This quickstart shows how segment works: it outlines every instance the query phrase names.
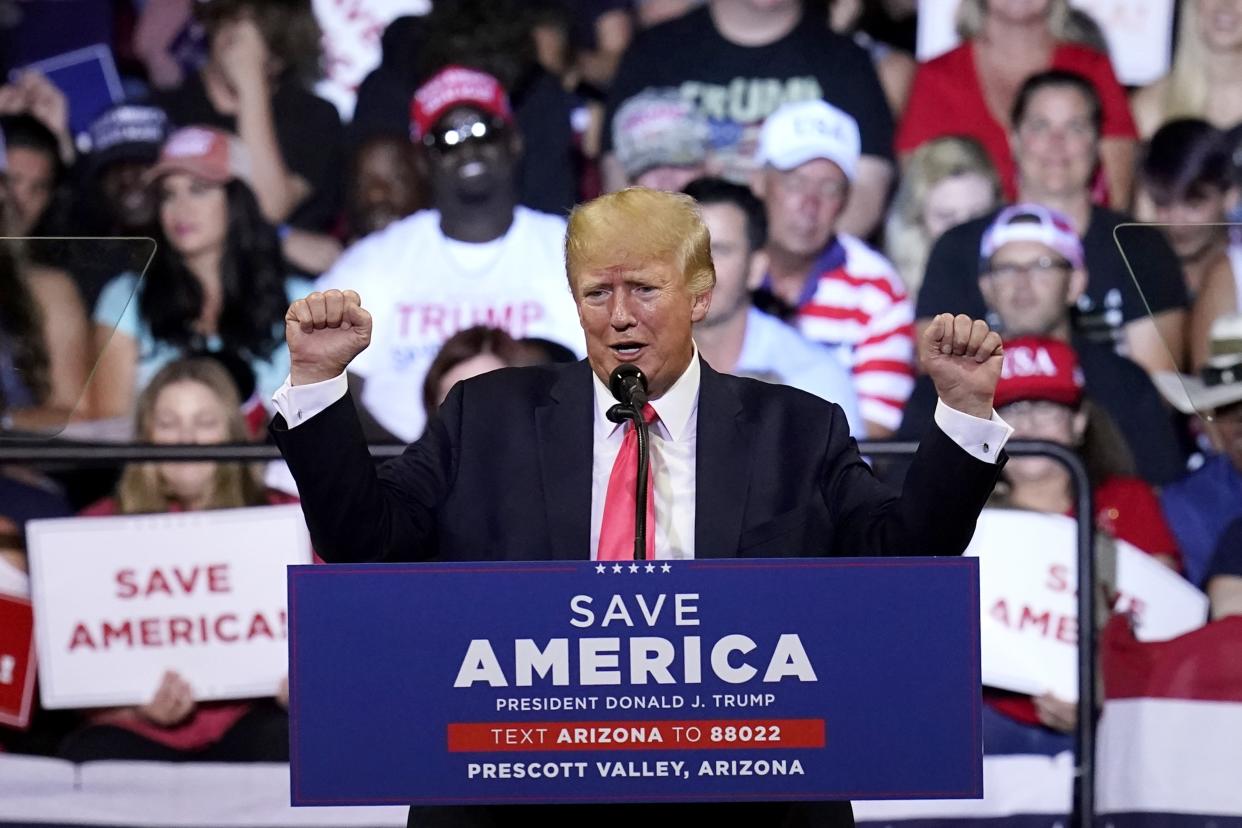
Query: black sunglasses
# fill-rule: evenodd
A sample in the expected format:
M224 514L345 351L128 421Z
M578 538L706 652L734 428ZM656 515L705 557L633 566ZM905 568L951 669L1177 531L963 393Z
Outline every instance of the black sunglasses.
M423 137L422 141L426 147L440 153L451 152L472 141L485 146L496 144L506 136L508 129L507 124L499 118L467 117L433 130Z

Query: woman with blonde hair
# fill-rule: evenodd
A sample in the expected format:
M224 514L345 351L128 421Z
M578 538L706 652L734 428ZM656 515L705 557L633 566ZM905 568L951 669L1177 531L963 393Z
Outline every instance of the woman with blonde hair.
M1137 135L1125 94L1114 73L1108 55L1081 43L1082 33L1074 23L1066 0L962 0L957 18L962 45L918 66L909 100L896 137L896 148L904 157L929 140L953 133L973 137L984 146L996 167L1007 201L1016 199L1016 172L1009 141L1012 111L1020 88L1029 77L1050 70L1063 70L1085 77L1097 91L1102 103L1101 157L1103 178L1098 195L1106 188L1108 200L1096 199L1121 209L1129 205Z
M250 441L236 386L228 371L215 358L199 357L172 362L159 372L138 399L135 432L136 441L160 444L224 443ZM252 506L269 502L262 485L253 468L239 463L160 463L152 464L131 464L123 473L117 489L114 511L120 515ZM108 507L96 503L91 513Z
M1001 203L1001 190L996 170L983 147L971 137L947 136L932 140L915 150L905 165L901 182L887 220L885 236L885 255L894 263L910 294L915 296L922 281L929 252L935 241L948 229L989 212Z
M1147 138L1166 122L1181 118L1201 119L1220 129L1229 129L1242 122L1242 0L1186 0L1181 3L1177 39L1171 71L1163 78L1137 92L1133 99L1134 114L1142 137Z
M149 703L139 706L89 711L86 724L66 738L59 751L62 757L78 762L101 759L122 759L166 761L288 761L287 684L283 684L277 698L197 703L189 682L171 670L164 674ZM199 357L171 362L161 369L139 397L136 421L137 440L156 444L206 444L243 442L248 439L238 393L228 372L215 359ZM194 511L295 502L292 497L265 490L254 468L243 463L180 462L133 464L125 469L114 497L99 502L82 512L86 516Z

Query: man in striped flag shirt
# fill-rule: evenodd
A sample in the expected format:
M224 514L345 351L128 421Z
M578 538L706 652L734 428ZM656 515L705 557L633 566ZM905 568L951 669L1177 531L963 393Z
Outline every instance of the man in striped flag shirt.
M786 103L765 121L758 142L753 190L765 202L769 227L767 251L771 266L755 304L786 319L810 339L833 348L851 373L869 437L889 437L901 423L903 407L914 386L913 305L891 263L856 237L835 231L846 202L860 154L859 129L853 117L821 100Z

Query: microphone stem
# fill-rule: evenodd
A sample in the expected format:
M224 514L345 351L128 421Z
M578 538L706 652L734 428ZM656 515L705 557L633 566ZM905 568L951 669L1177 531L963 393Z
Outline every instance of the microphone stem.
M634 557L636 561L646 560L646 540L648 528L646 524L649 478L649 434L648 425L642 411L642 405L636 402L630 409L637 435L638 455L635 510L635 536Z

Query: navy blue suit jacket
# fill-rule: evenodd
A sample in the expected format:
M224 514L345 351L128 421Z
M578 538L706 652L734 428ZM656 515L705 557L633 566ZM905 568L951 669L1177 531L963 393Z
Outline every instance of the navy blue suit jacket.
M500 370L458 384L422 437L402 455L375 470L349 396L292 430L278 416L271 429L298 484L316 551L328 561L485 560L589 559L594 394L589 364L576 364ZM901 495L882 485L859 456L841 408L795 389L717 373L703 362L698 414L695 549L696 557L955 555L964 551L1001 467L974 459L933 426L924 439Z
M579 364L500 370L458 384L422 437L401 456L375 469L349 395L292 430L277 416L271 430L297 482L315 550L328 561L589 559L594 402L590 367ZM974 459L934 427L924 439L900 495L881 484L859 456L841 408L795 389L717 373L703 362L697 425L695 557L957 555L965 549L1001 467ZM411 826L495 826L532 823L542 826L675 825L742 819L755 826L852 826L849 802L711 804L707 805L529 806L411 809Z

